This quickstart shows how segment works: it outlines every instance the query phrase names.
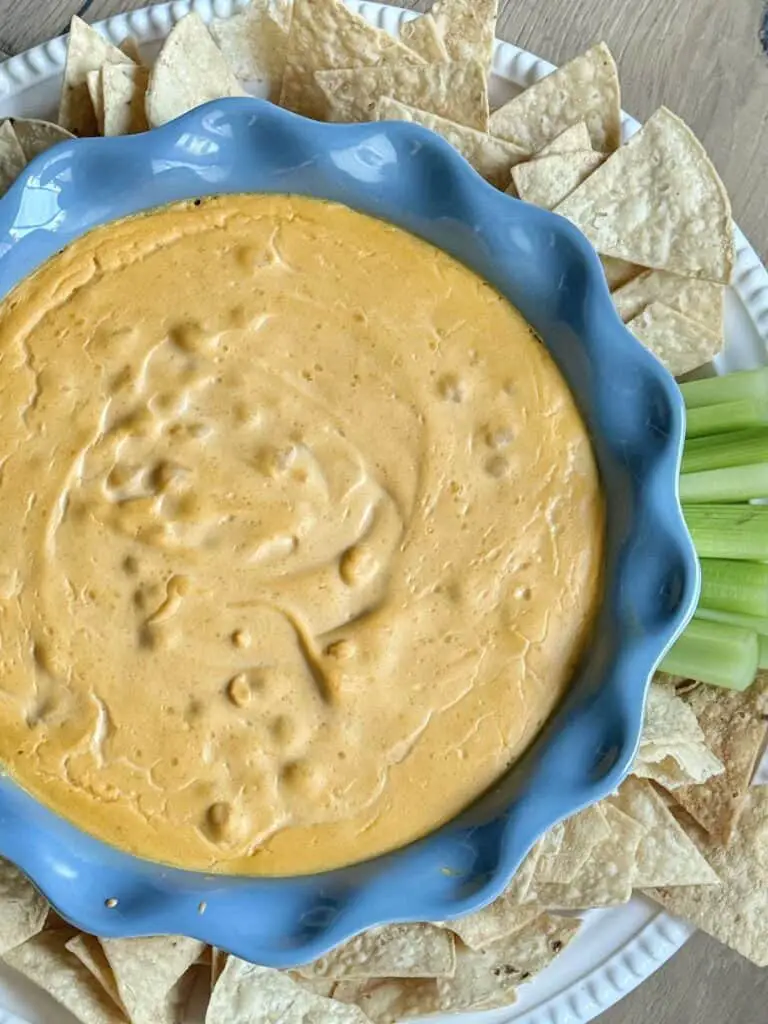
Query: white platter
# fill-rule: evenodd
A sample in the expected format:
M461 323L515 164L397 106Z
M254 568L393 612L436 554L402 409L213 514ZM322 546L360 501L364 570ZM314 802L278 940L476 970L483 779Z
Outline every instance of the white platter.
M636 899L620 908L588 912L578 937L558 960L531 983L522 987L517 1005L503 1010L429 1019L438 1024L586 1024L623 997L667 961L694 931L644 899ZM726 301L726 347L716 363L720 371L751 368L768 362L768 273L741 231L736 229L737 256L733 279ZM65 40L59 37L0 64L0 116L55 116L66 49ZM175 21L193 8L207 21L212 15L226 17L246 5L244 0L178 0L118 15L97 24L100 31L116 44L127 35L135 36L149 60ZM71 1024L75 1019L13 971L0 965L0 1024ZM495 106L555 69L553 65L509 43L496 40L491 93ZM361 13L369 21L395 35L401 22L414 14L365 0L345 0L349 7ZM639 129L639 123L625 114L622 127L625 138ZM198 1024L203 1017L193 1012L187 1024Z

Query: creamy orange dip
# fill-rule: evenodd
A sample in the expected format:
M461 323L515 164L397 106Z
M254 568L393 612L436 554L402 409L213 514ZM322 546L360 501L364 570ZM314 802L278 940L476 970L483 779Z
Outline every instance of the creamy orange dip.
M590 442L568 389L544 347L505 299L454 259L399 229L336 205L289 196L233 196L170 208L92 231L23 282L0 307L0 645L0 759L24 788L88 832L142 856L190 868L261 874L308 872L352 862L402 845L445 822L492 784L524 751L566 688L600 597L604 506Z

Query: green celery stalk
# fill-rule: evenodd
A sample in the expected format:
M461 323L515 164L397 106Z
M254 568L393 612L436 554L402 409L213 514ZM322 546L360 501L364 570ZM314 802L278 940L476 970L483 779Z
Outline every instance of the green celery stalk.
M694 446L685 445L681 466L681 473L692 473L757 463L768 462L768 430L764 431L736 431L730 434L716 435L712 438L707 438L711 443L698 443Z
M662 671L733 690L744 691L754 680L758 666L759 641L756 633L729 625L693 619L662 661L660 667Z
M768 496L768 463L753 463L753 464L682 474L680 478L679 493L681 502L688 503L744 502L755 498Z
M758 668L763 669L768 669L768 637L764 636L758 636L758 644L759 648L758 655Z
M699 558L717 558L759 561L768 561L768 506L752 505L697 505L686 504L682 510Z
M760 426L768 424L768 399L745 398L737 400L692 408L687 412L686 423L686 437L690 439Z
M736 372L681 384L680 389L688 409L752 398L760 400L768 400L768 367L756 370Z
M764 618L768 618L768 565L762 563L734 560L704 558L700 560L702 581L699 604L710 609Z
M695 618L707 621L723 623L752 631L759 635L768 637L768 618L763 618L718 610L703 607L699 604L695 613Z

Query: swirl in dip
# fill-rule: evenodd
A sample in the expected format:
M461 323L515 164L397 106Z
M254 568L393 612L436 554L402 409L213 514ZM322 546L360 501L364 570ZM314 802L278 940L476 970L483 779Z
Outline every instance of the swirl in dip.
M604 531L602 495L590 442L571 395L545 348L506 300L455 259L391 225L316 199L254 194L183 204L99 228L74 243L13 291L0 308L0 532L0 758L23 787L83 829L136 854L188 868L259 874L305 873L353 862L402 845L444 823L492 784L525 750L566 689L599 603Z

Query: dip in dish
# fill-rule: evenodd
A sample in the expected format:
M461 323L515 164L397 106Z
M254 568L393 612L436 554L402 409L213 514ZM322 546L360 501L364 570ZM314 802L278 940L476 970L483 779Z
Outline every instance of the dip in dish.
M24 788L81 828L132 853L180 867L252 874L300 874L338 867L402 846L455 816L503 774L528 746L568 685L601 599L604 503L589 437L566 384L545 348L509 302L454 258L390 224L318 199L280 195L234 195L176 206L105 226L76 241L14 290L0 309L3 486L0 490L3 680L0 708L0 759Z

